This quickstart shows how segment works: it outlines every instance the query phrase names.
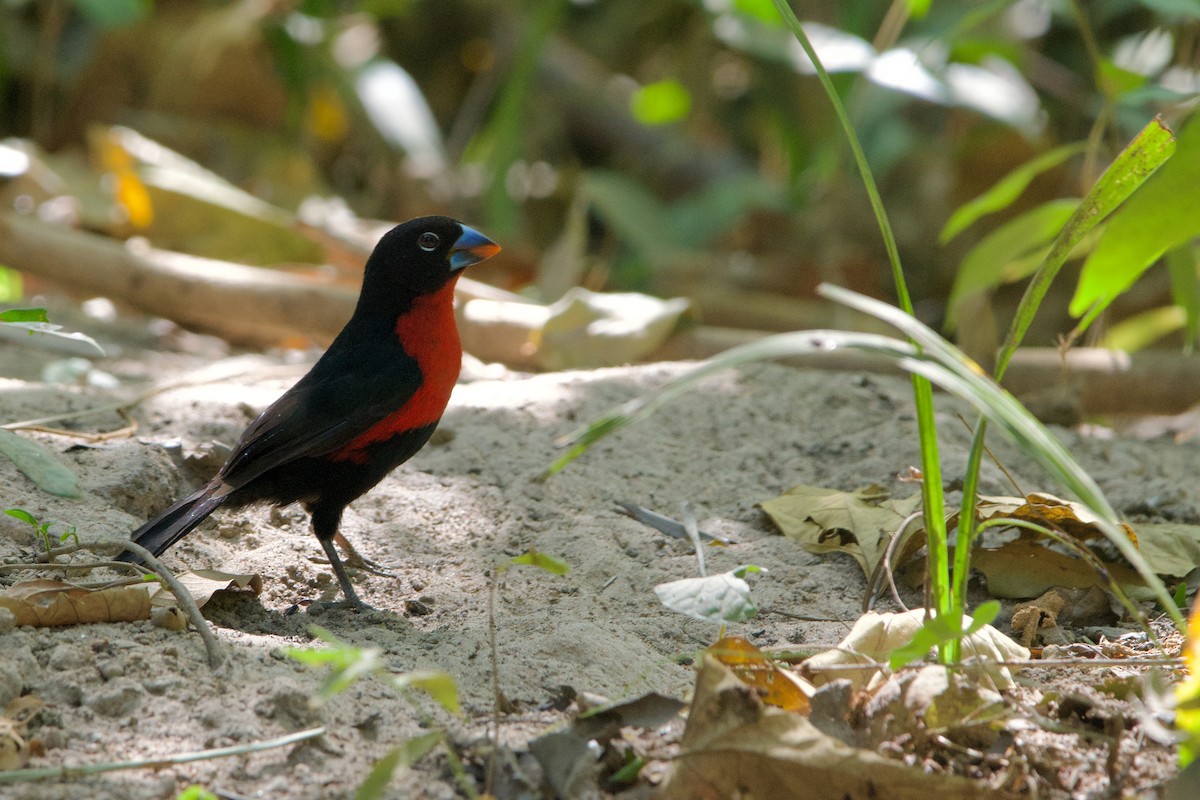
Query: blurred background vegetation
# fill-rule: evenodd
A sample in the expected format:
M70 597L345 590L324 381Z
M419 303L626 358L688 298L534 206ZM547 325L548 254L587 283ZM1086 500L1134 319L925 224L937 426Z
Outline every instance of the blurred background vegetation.
M893 292L883 245L835 119L808 62L768 0L212 0L6 0L0 7L0 138L0 197L4 207L125 238L153 226L136 189L121 181L124 159L152 162L155 143L197 162L234 186L317 229L347 218L393 220L439 211L467 220L504 244L506 257L488 262L476 277L549 303L573 286L691 297L704 323L774 331L837 324L811 293L822 280L888 299ZM1195 0L817 0L792 3L848 106L892 219L919 315L944 327L957 279L958 333L972 351L985 353L1009 318L1025 277L1064 219L1063 198L1078 198L1128 140L1158 113L1179 130L1200 87L1200 3ZM157 246L256 263L322 261L303 247L258 254L263 237L214 241L209 218L149 237ZM1196 283L1195 239L1189 236L1168 267L1153 269L1108 312L1116 319L1180 304L1179 287ZM971 217L956 236L942 235L951 214L1013 170L1043 156L1026 189ZM1049 344L1073 325L1066 310L1074 285L1064 285L1049 299L1028 343ZM200 219L192 208L159 206L156 216ZM1183 323L1156 328L1177 348ZM960 285L968 259L976 259L969 287Z

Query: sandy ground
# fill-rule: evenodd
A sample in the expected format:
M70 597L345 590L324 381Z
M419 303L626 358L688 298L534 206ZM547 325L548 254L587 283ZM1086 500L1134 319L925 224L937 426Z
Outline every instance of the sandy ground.
M460 384L442 425L445 434L348 510L341 529L364 556L388 566L395 578L356 571L356 585L375 613L308 607L313 600L336 598L336 585L301 509L259 509L220 514L167 554L168 566L261 573L264 592L220 597L205 609L230 655L224 675L209 672L198 637L138 623L16 630L0 636L0 707L19 692L35 691L47 704L33 731L46 749L30 766L75 765L157 756L266 739L319 724L329 732L317 743L183 766L0 789L2 798L163 798L192 782L237 796L292 799L347 797L387 749L435 724L446 726L474 774L494 702L488 640L489 577L497 565L532 548L557 556L572 567L562 578L528 567L505 572L494 605L500 688L515 708L502 719L501 738L518 751L516 773L537 776L523 752L529 740L563 722L563 687L619 699L655 691L686 698L694 681L691 657L715 639L717 629L664 610L653 595L654 584L697 574L691 549L614 512L614 502L628 500L677 518L681 501L694 503L703 529L736 542L707 554L713 573L751 562L770 571L754 581L754 595L762 608L851 622L857 615L865 579L850 557L810 555L775 532L754 505L800 482L850 489L874 483L907 495L917 488L896 478L917 460L909 385L902 379L757 366L717 376L649 420L609 438L548 483L534 480L557 454L552 441L577 424L687 369L680 364L534 376L503 374ZM72 501L43 494L5 460L0 460L1 504L74 526L85 541L123 535L214 471L244 426L304 370L276 356L226 356L219 342L176 333L156 335L139 324L89 327L113 355L96 362L123 382L117 390L48 387L38 381L44 366L62 355L22 346L0 347L0 419L18 420L99 405L158 383L225 370L235 378L158 393L137 407L138 433L92 445L50 434L31 434L79 472L85 496ZM1106 440L1063 431L1064 438L1120 508L1194 522L1200 519L1200 447L1194 442ZM378 647L390 669L444 669L456 678L466 713L455 720L425 700L409 701L380 679L365 679L319 708L310 704L324 673L282 657L280 647L310 644L314 622L355 645ZM804 622L769 613L730 629L761 646L833 644L846 632L841 622ZM456 791L444 756L431 755L393 781L388 797L453 797ZM969 436L943 398L941 421L949 478L959 474ZM28 552L34 542L27 526L0 516L0 557L7 561ZM997 438L997 453L1028 489L1054 490L1027 461ZM112 429L125 423L112 413L78 422L80 430ZM988 468L984 491L1009 493L997 470Z

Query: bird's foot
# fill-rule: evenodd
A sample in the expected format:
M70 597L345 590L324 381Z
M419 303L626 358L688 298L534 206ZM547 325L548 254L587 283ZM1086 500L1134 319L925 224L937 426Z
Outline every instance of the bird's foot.
M331 611L348 611L356 613L365 613L379 611L356 596L352 599L346 598L334 600L317 600L310 603L306 610L309 615L318 616Z
M374 575L389 578L398 578L399 576L392 572L388 571L386 567L380 563L362 556L350 543L345 537L338 533L335 537L335 541L346 554L345 564L353 568L362 570Z
M374 610L360 599L347 573L344 565L338 553L333 538L319 540L327 555L343 596L343 603L357 611Z

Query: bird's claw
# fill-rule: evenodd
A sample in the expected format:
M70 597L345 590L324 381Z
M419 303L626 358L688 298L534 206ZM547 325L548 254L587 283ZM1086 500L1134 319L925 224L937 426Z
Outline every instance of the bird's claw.
M345 564L350 567L364 571L377 576L389 578L398 578L399 576L392 572L388 571L386 567L378 562L363 556L355 549L345 537L338 533L335 537L335 541L346 555Z

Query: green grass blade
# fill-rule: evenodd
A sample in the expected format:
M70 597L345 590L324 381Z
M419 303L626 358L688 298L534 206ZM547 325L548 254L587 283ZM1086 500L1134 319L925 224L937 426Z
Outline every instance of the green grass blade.
M949 585L948 564L943 557L946 537L939 452L932 398L932 389L920 376L913 374L912 381L920 436L922 471L926 478L921 484L930 548L930 571L934 588L934 606L941 613L949 613L949 600L944 591ZM785 0L772 0L786 27L798 41L813 65L818 78L829 99L841 126L864 185L885 246L900 307L908 314L914 313L894 235L876 184L854 127L829 76L795 14Z
M1078 464L1065 447L1015 398L984 373L978 365L944 340L935 345L933 341L942 338L921 322L892 306L840 288L823 285L818 292L854 309L870 314L896 327L912 339L921 343L924 358L902 357L897 360L904 369L922 374L947 391L970 403L992 423L1004 430L1026 454L1032 457L1055 479L1098 515L1101 530L1144 580L1182 631L1183 621L1166 588L1119 526L1118 516L1090 475Z
M1185 322L1186 337L1184 347L1186 353L1192 354L1197 339L1200 335L1200 281L1197 274L1197 263L1200 252L1193 244L1184 247L1176 248L1167 253L1166 258L1170 279L1173 303L1183 311Z

